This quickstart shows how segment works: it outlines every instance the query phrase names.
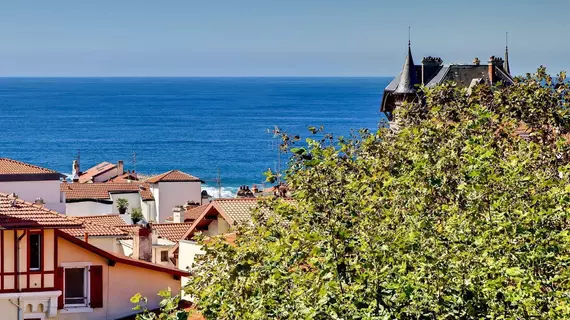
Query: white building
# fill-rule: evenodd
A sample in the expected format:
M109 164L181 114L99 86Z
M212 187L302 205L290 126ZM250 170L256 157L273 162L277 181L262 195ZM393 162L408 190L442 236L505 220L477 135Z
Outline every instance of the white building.
M150 178L145 181L150 184L150 189L154 197L156 203L157 211L156 221L162 223L166 222L166 219L172 215L172 211L174 207L190 202L202 204L202 195L201 184L204 182L198 178L186 173L176 170L172 170L165 173Z
M128 207L126 213L130 214L134 208L140 208L146 220L151 221L155 219L156 215L156 207L154 198L151 192L149 184L143 182L135 181L128 183L68 183L63 181L60 189L64 196L66 204L66 211L68 215L77 216L87 216L119 213L119 210L115 204L117 199L122 198L128 200Z
M29 164L6 158L0 158L0 192L17 194L18 198L30 202L43 202L46 208L65 214L65 199L60 191L60 179L65 178L65 176L55 171Z

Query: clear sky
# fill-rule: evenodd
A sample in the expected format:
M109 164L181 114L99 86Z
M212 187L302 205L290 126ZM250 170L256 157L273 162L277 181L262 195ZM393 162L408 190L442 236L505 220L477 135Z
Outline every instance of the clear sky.
M392 76L399 71L405 57L408 25L412 26L412 49L417 63L426 55L441 56L445 62L470 62L476 56L485 62L490 55L504 55L505 30L510 34L510 64L514 73L530 72L543 63L552 72L570 69L570 0L484 0L474 1L452 0L390 0L75 0L64 1L0 0L0 76Z

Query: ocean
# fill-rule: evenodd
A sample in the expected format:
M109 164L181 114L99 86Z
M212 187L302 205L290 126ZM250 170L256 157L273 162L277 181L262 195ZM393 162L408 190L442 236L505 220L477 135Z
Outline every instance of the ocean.
M206 182L205 189L216 197L215 181L219 170L223 188L222 196L231 196L240 185L262 184L264 179L262 172L277 166L277 142L269 131L277 126L291 133L308 136L307 126L324 126L326 132L336 135L348 135L351 129L367 128L375 130L381 117L379 110L383 90L391 78L0 78L0 157L7 157L67 173L71 172L72 162L79 152L82 171L102 161L116 162L123 159L127 169L150 175L176 169L195 175ZM136 164L132 157L136 152Z

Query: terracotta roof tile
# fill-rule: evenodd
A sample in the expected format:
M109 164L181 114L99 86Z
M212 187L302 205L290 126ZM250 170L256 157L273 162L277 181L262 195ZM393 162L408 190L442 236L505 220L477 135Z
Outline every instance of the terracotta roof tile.
M157 231L159 237L166 239L173 242L177 242L183 239L184 234L185 235L192 225L192 223L166 223L164 224L151 224L151 228Z
M191 175L178 170L172 170L162 174L152 177L145 181L149 183L168 182L194 182L201 181L200 179Z
M81 220L88 221L103 225L116 227L129 226L121 216L117 214L109 214L105 215L81 216Z
M83 223L81 228L60 228L60 230L66 233L75 237L82 237L86 233L90 236L112 236L119 237L128 235L128 233L116 227L111 226L98 223L80 218L74 218Z
M108 183L109 182L122 183L129 183L129 181L137 181L139 180L136 173L132 172L127 172L114 178L109 179Z
M203 205L188 209L184 214L184 221L190 220L193 221L200 217L200 216L203 212L208 206L208 204L204 204L206 205Z
M81 222L70 218L64 215L37 205L19 199L15 199L6 194L0 193L0 227L6 228L29 227L46 227L50 228L59 227L79 227L83 224Z
M49 169L22 162L11 159L5 158L0 158L0 175L5 174L47 174L45 173L52 174L59 174L56 171Z
M229 199L216 199L213 201L217 206L218 210L220 210L226 215L233 220L229 223L240 222L246 222L251 220L251 214L252 210L256 208L258 204L259 199L253 198L233 198Z
M113 169L116 168L116 164L114 164L107 162L103 162L91 168L90 168L86 171L81 173L79 180L80 183L84 183L88 182L94 177L98 175Z
M131 192L139 192L143 200L154 200L149 184L144 182L122 183L112 183L62 183L60 186L60 191L65 192L66 200L84 200L88 199L103 200L110 200L110 193Z

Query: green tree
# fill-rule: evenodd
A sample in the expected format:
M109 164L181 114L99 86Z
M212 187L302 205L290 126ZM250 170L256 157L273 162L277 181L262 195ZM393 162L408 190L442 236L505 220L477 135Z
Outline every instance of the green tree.
M363 130L348 137L337 138L312 130L316 137L300 147L291 148L296 139L283 135L284 146L292 155L286 178L296 201L265 200L254 215L254 224L236 226L239 236L233 245L218 239L204 243L205 255L200 258L186 291L193 295L198 309L208 319L570 319L570 206L570 146L568 142L570 91L564 73L554 80L541 67L536 74L517 79L513 86L491 88L482 85L469 91L451 84L425 90L424 103L407 103L395 112L401 127L396 133L384 127L373 133Z

